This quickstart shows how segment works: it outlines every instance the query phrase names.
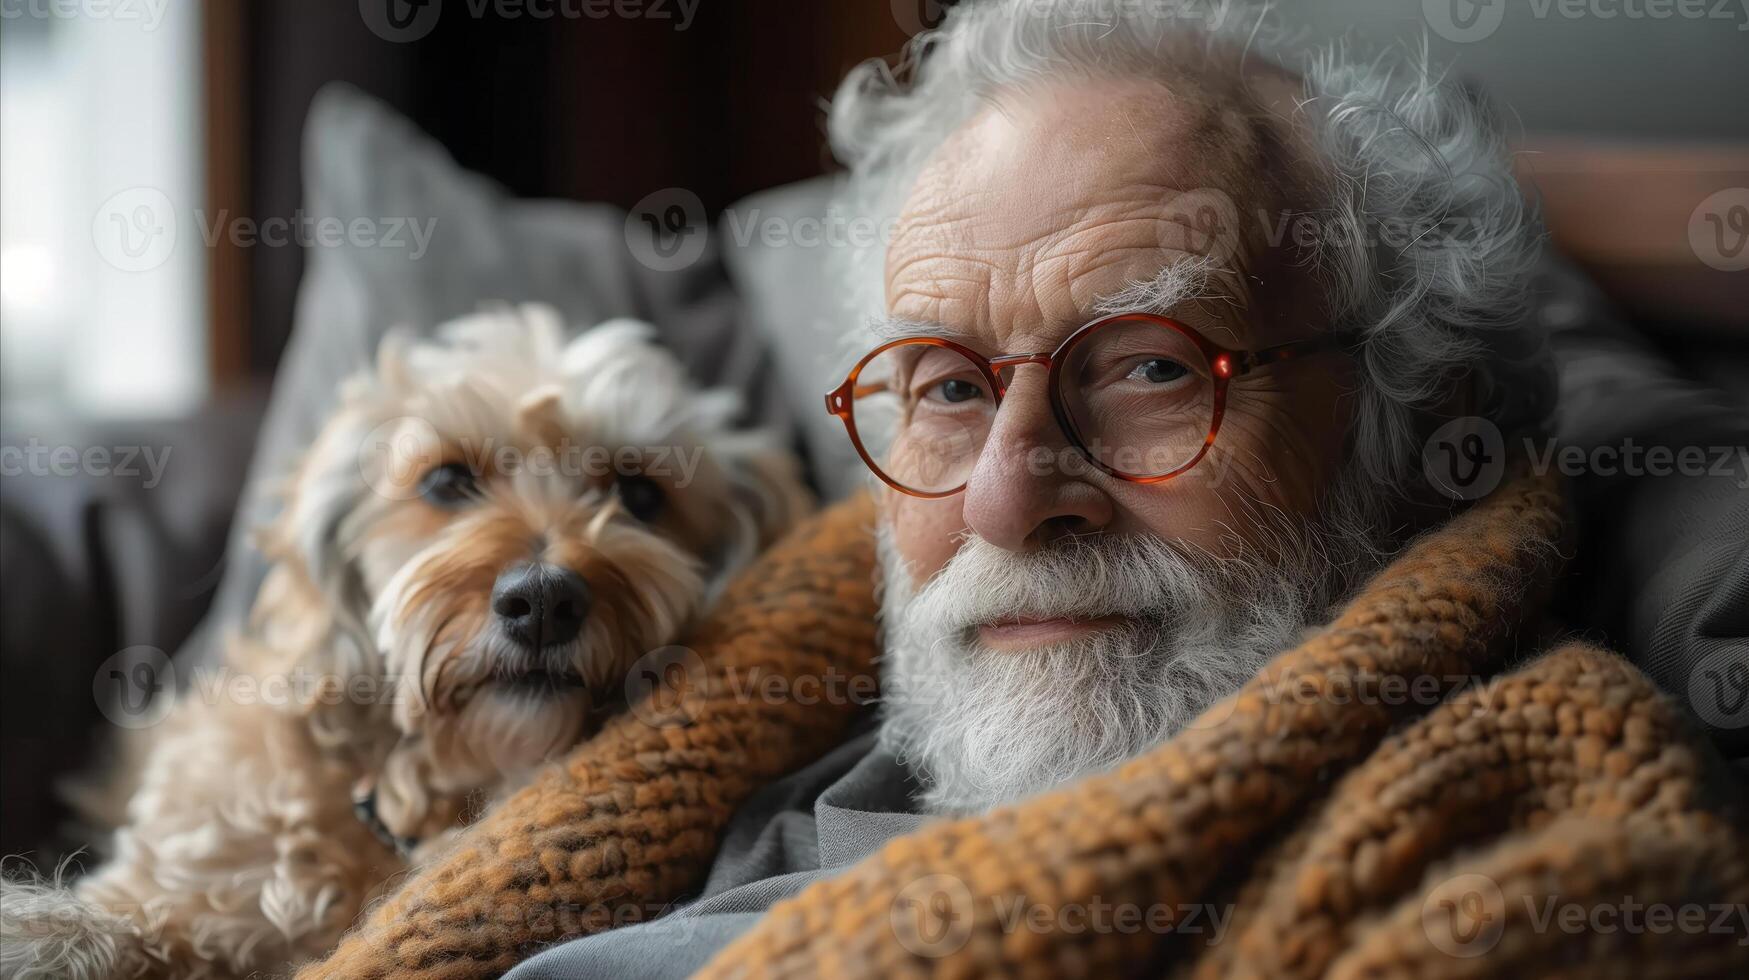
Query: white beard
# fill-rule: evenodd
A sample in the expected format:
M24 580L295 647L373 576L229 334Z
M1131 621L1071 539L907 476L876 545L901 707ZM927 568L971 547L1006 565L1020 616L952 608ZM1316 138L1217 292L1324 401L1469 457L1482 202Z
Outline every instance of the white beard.
M1193 559L1158 538L1096 534L1066 539L1032 553L1013 554L972 535L944 568L916 591L883 526L880 537L886 636L881 743L912 769L926 789L919 802L932 813L974 813L1033 795L1091 773L1108 770L1171 737L1211 705L1236 690L1327 613L1341 584L1376 564L1378 554L1355 508L1336 506L1345 515L1319 530L1280 535L1283 558ZM988 650L977 639L977 625L1025 617L1086 619L1116 615L1130 624L1070 643L1022 653Z

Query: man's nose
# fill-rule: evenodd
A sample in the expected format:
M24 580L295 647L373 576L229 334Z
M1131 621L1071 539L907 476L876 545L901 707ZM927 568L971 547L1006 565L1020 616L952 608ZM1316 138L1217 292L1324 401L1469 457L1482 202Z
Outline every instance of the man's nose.
M1046 369L1039 364L1017 367L964 492L963 514L968 528L989 542L1010 551L1024 551L1065 534L1086 533L1104 529L1113 519L1114 504L1104 491L1088 478L1096 471L1070 443L1052 414L1046 389Z

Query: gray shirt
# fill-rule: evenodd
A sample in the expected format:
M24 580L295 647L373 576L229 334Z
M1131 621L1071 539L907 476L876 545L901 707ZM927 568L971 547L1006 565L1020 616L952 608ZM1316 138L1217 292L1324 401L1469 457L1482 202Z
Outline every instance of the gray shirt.
M599 977L614 980L687 976L704 966L714 954L753 925L772 904L848 867L895 837L914 831L928 818L913 811L914 779L890 754L876 746L876 726L871 712L846 742L816 762L759 790L735 813L700 895L653 920L565 942L535 955L507 974L507 980L576 980Z

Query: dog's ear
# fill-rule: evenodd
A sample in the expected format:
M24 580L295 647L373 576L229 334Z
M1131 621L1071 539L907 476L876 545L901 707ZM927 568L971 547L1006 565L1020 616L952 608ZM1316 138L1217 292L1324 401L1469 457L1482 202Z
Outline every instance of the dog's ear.
M371 491L361 464L359 446L367 433L341 423L326 428L280 488L280 511L260 537L261 548L273 564L257 600L254 617L259 628L271 626L265 621L277 616L299 621L271 624L276 629L293 631L301 640L289 645L303 649L279 652L336 659L322 669L341 670L362 666L370 648L365 620L368 600L345 545L346 523L365 503Z
M344 538L346 519L360 509L371 490L363 470L364 440L373 437L354 426L332 426L317 442L299 470L283 516L296 553L312 580L327 594L352 584Z
M814 499L801 478L799 465L794 455L776 444L769 435L761 432L725 434L716 449L728 478L732 512L736 526L730 549L733 563L738 564L754 556L775 541L814 509Z

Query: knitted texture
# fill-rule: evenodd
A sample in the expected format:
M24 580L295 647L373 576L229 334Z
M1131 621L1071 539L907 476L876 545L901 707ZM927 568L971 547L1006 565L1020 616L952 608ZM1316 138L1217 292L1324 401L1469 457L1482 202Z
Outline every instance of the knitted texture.
M1326 627L1165 745L1106 775L976 818L940 823L890 844L851 870L780 904L707 967L706 976L1099 976L1168 972L1201 976L1722 976L1745 966L1749 934L1737 919L1749 894L1738 792L1720 761L1639 673L1611 654L1568 646L1483 686L1473 679L1493 671L1557 567L1562 503L1551 481L1520 473L1487 500L1411 546ZM1703 906L1706 926L1728 919L1737 928L1708 933L1628 927L1617 911L1633 905ZM1581 931L1567 929L1572 906L1585 918ZM1217 941L1211 925L1224 919L1231 932Z
M691 651L658 652L635 667L627 691L649 681L649 692L568 757L465 831L451 849L378 908L323 962L299 973L303 978L465 978L500 974L541 945L653 916L676 897L700 886L733 809L757 786L824 753L840 741L858 706L854 698L764 698L758 680L869 676L875 640L873 507L864 495L820 514L777 545L738 578L697 634Z
M1714 931L1562 928L1566 909L1705 906L1708 926L1721 908L1749 900L1741 804L1722 763L1639 673L1611 654L1570 645L1481 684L1509 660L1559 566L1562 501L1552 482L1518 472L1492 496L1408 548L1331 623L1165 745L1110 773L978 818L935 823L775 908L706 969L713 976L1113 975L1268 976L1723 975L1745 966L1745 929ZM677 707L684 724L655 724L636 705L539 782L497 808L304 977L476 977L497 975L538 946L647 917L700 883L733 808L758 784L813 759L841 737L855 705L827 699L748 699L732 677L750 671L790 678L867 672L875 648L871 508L860 499L825 514L767 555L729 591L694 645L702 660Z

